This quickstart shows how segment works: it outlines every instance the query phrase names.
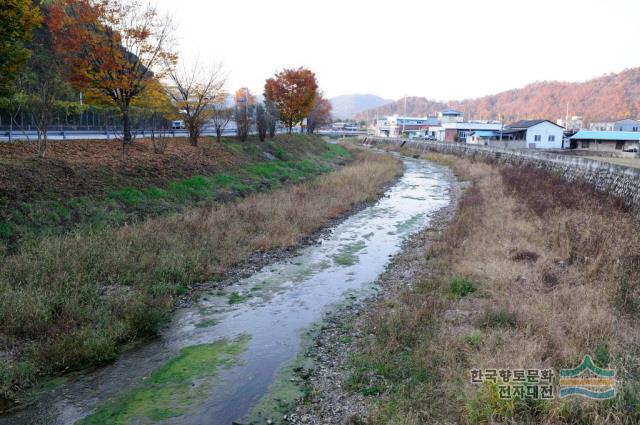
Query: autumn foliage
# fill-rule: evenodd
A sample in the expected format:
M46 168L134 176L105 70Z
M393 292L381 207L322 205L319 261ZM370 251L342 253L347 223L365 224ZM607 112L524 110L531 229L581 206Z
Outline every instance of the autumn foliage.
M29 52L25 45L31 40L32 30L40 21L40 15L36 6L34 6L31 0L2 0L0 11L0 93L9 91L14 78L25 64L29 56Z
M266 81L264 91L264 95L266 99L274 104L278 111L280 119L287 127L290 133L294 126L308 116L313 109L318 87L314 72L301 67L297 69L285 69Z
M156 10L151 5L144 5L137 1L111 0L58 0L54 5L47 19L47 24L54 37L56 52L63 56L70 69L69 82L79 90L95 91L106 98L121 111L123 122L123 140L128 144L131 140L130 108L134 99L142 94L153 81L163 76L168 66L175 61L175 55L168 50L170 24L168 20L160 18Z
M610 74L584 82L573 83L569 82L548 81L534 83L519 89L515 89L484 97L459 101L439 102L420 97L408 97L406 103L406 114L414 116L431 115L448 108L454 108L464 112L466 116L472 119L497 119L503 113L507 122L522 119L549 119L554 120L565 117L568 103L570 115L583 116L587 121L610 120L640 117L640 68L634 68L615 74ZM402 99L396 102L368 111L370 117L376 114L380 116L405 113L405 103ZM365 119L368 113L364 112L357 115L356 119Z

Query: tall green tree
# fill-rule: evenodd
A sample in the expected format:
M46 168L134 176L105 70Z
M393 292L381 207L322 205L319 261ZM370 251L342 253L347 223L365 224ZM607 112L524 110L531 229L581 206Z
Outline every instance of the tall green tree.
M33 29L39 24L41 19L38 8L33 4L31 0L3 0L0 9L0 94L6 94L11 91L16 77L26 64L29 58L29 52L27 45L31 39Z

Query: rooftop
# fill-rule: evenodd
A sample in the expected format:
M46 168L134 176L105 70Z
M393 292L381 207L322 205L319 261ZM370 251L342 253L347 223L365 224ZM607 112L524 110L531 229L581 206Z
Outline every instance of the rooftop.
M640 132L609 131L593 131L581 130L577 132L577 133L570 137L570 139L575 140L593 140L616 141L640 141Z
M444 115L463 115L463 112L457 111L458 110L449 109L448 110L442 111L441 114Z
M542 123L544 122L548 122L559 127L562 127L548 120L522 120L513 123L506 126L506 128L519 129L524 129L529 128Z

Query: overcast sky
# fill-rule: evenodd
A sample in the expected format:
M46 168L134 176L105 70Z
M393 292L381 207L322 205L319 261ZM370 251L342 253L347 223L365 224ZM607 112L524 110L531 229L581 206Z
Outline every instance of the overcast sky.
M247 85L253 92L262 92L265 79L284 67L306 66L315 72L321 87L329 97L354 93L371 93L396 100L406 94L440 100L450 100L482 96L544 80L579 81L640 65L640 0L460 0L456 1L400 0L325 0L321 1L289 0L153 0L161 11L172 14L182 60L191 61L197 56L203 61L222 61L229 74L229 89Z

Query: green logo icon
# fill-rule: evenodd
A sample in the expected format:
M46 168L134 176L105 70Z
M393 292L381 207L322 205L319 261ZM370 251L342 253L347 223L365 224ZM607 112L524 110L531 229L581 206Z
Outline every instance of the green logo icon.
M559 383L560 389L559 394L560 398L574 395L592 399L601 400L610 399L616 396L616 385L615 370L599 368L593 362L590 356L586 355L583 359L580 365L572 369L561 369L559 373Z

